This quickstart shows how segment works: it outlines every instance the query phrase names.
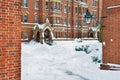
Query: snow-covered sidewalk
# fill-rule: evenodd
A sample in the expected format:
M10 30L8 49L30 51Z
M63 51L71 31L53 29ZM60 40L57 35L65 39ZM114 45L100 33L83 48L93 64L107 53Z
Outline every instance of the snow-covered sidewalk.
M56 41L54 45L53 46L49 46L45 44L36 43L33 41L32 41L29 43L22 43L22 80L120 80L119 74L120 76L120 71L108 71L100 70L99 68L99 64L94 64L96 63L92 62L92 56L97 56L101 57L102 49L102 44L95 40L91 40L93 41L83 41L82 43L78 43L75 41ZM90 47L91 53L89 54L84 53L86 52L80 51L75 51L75 46L80 46L83 45L89 45Z

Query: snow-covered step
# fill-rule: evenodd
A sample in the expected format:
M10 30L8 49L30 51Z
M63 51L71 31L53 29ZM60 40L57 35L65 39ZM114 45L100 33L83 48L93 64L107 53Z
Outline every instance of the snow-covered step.
M101 69L106 70L120 70L120 65L110 64L101 64Z

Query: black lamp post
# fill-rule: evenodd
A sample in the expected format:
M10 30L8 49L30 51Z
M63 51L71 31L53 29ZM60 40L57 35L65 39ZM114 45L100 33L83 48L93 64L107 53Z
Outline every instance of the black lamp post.
M100 26L100 28L98 40L101 42L102 42L102 19L108 17L106 16L98 17L100 16L96 17L93 17L87 8L85 16L84 19L85 17L85 22L86 24L90 24L92 19L100 18L101 22L100 20L97 24L101 25Z

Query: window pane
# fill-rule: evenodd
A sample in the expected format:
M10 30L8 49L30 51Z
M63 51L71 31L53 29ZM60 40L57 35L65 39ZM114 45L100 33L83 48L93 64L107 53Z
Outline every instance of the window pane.
M66 8L68 7L64 6L64 11L66 14Z
M28 5L27 0L24 0L24 7L28 7Z
M60 3L58 3L58 10L60 10Z
M35 15L35 23L38 23L38 15Z
M70 13L70 9L71 10L69 5L68 9L68 13Z
M28 22L28 15L26 14L24 14L23 18L24 16L24 22Z
M38 9L39 8L38 1L35 1L35 9Z
M23 40L28 40L28 32L24 32L23 35Z
M46 9L48 9L48 2L46 2Z
M57 9L57 2L55 2L54 5L54 9Z

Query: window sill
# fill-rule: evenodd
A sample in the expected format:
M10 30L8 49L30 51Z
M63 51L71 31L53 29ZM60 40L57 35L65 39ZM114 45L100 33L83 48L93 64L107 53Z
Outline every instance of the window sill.
M39 8L35 8L35 10L39 10Z
M21 8L27 8L29 7L21 6Z

